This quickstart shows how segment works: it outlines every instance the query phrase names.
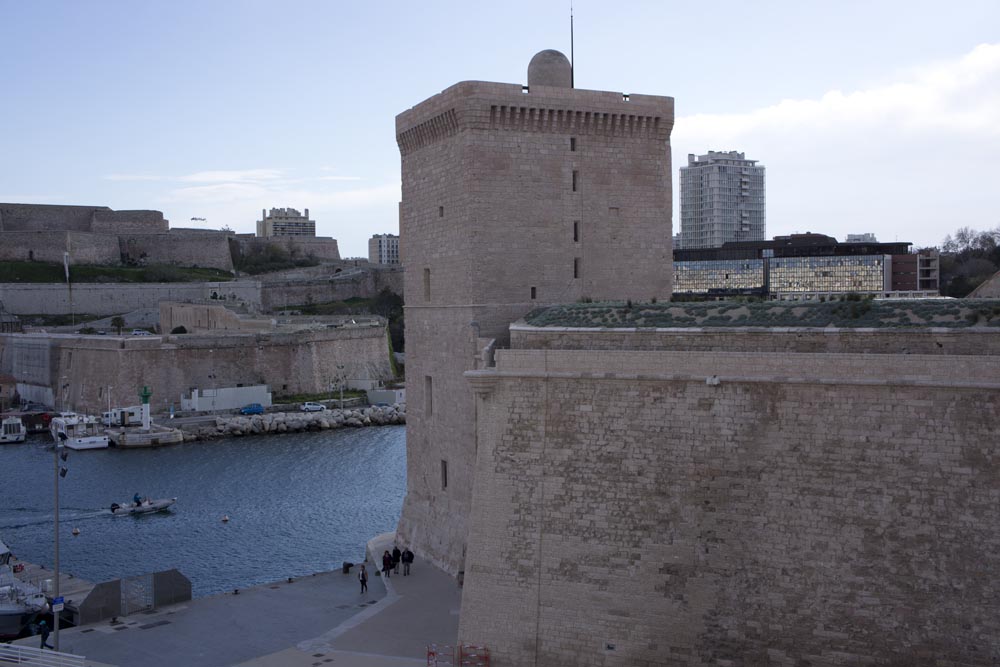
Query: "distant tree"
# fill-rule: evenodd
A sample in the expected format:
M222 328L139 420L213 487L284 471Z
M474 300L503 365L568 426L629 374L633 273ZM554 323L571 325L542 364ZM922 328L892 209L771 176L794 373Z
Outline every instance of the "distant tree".
M941 293L947 296L964 297L979 285L1000 270L1000 226L993 229L980 232L972 228L962 227L952 234L946 236L941 246L940 271Z
M122 330L125 326L125 322L123 317L119 316L116 316L111 319L111 326L114 327L119 335L122 333Z

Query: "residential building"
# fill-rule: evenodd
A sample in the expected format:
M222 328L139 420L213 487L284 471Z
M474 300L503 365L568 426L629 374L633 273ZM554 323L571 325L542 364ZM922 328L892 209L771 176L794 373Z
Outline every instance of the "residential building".
M376 234L369 239L368 248L368 259L371 264L388 265L397 265L400 263L399 250L399 236L390 234Z
M266 210L262 210L262 219L257 222L257 237L307 236L316 237L315 221L309 219L309 208L305 209L304 215L294 208L272 208L269 214Z
M688 166L680 168L680 210L682 247L686 249L719 247L728 242L761 241L765 240L765 167L745 158L745 153L733 151L724 152L710 151L707 155L697 156L688 154Z

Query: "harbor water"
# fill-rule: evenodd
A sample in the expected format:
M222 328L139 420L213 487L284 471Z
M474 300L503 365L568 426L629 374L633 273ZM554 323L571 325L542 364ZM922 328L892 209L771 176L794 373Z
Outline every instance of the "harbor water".
M361 562L365 544L372 536L396 529L406 485L405 426L388 426L235 438L140 450L109 449L69 453L67 476L60 480L60 570L93 582L176 568L191 579L195 598L337 568L345 561ZM53 453L49 437L33 436L26 444L0 446L0 537L19 559L52 567L54 520L53 485ZM136 516L112 516L111 502L127 503L136 492L151 498L177 497L177 503L167 512Z

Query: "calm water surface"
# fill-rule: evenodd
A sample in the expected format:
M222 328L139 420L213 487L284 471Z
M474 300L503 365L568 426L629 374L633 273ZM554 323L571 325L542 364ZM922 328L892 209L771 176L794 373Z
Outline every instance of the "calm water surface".
M337 568L345 561L362 561L366 541L376 534L396 529L405 490L405 426L391 426L236 438L145 450L109 450L70 452L67 477L60 481L60 564L63 571L96 582L177 567L191 580L195 597ZM34 436L27 444L0 446L0 537L19 558L51 567L53 558L53 456L48 437ZM176 505L167 512L142 516L113 516L108 509L112 502L127 503L136 492L153 498L178 497Z

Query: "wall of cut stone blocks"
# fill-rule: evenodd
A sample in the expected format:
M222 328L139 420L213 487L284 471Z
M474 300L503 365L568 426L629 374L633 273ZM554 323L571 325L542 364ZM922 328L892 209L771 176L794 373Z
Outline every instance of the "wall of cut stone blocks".
M155 393L151 403L154 412L168 411L171 403L180 406L180 396L188 393L191 387L208 388L267 383L276 395L329 391L342 365L350 378L390 379L391 375L385 327L360 327L296 333L204 335L190 334L158 337L41 335L0 334L0 372L13 374L18 381L55 386L57 406L93 413L107 409L106 386L112 386L112 403L124 405L136 400L136 391L147 385Z
M900 378L884 367L879 383L857 378L831 379L804 354L802 375L815 374L812 382L789 382L775 375L787 371L789 354L749 355L745 380L707 384L704 376L677 376L680 354L666 352L618 353L596 352L585 366L568 351L513 350L500 354L490 392L476 404L478 453L459 641L489 645L496 665L929 664L992 665L1000 653L1000 621L993 612L1000 579L1000 461L995 434L1000 428L1000 390L995 368L949 367L945 357L924 357L933 365L922 380ZM686 353L695 369L717 364L717 353ZM898 355L911 373L922 361ZM641 364L647 376L634 376Z
M318 260L327 262L341 260L338 243L335 239L323 237L278 237L260 238L248 235L240 235L231 237L239 252L245 254L271 246L276 246L285 250L293 257L313 257Z
M78 264L117 265L121 260L117 237L86 232L70 231L5 231L0 236L0 261L30 261L63 263L65 251L71 253L71 265Z
M213 268L233 272L233 264L229 246L229 235L221 232L209 233L188 233L172 231L164 234L123 234L118 237L122 257L126 262L141 265L165 264L192 267Z
M397 294L403 294L403 273L398 270L373 269L366 271L352 272L348 275L336 275L313 279L280 281L269 280L261 285L261 300L264 308L270 310L281 310L291 307L345 300L353 297L372 298L386 288Z
M73 285L71 290L60 284L44 284L0 283L0 299L8 311L17 315L32 314L52 315L70 313L109 316L146 308L157 308L160 301L192 301L197 302L220 299L231 305L241 305L253 309L260 309L260 284L256 281L234 281L214 283L146 283L140 284L118 283L111 284L81 283Z

